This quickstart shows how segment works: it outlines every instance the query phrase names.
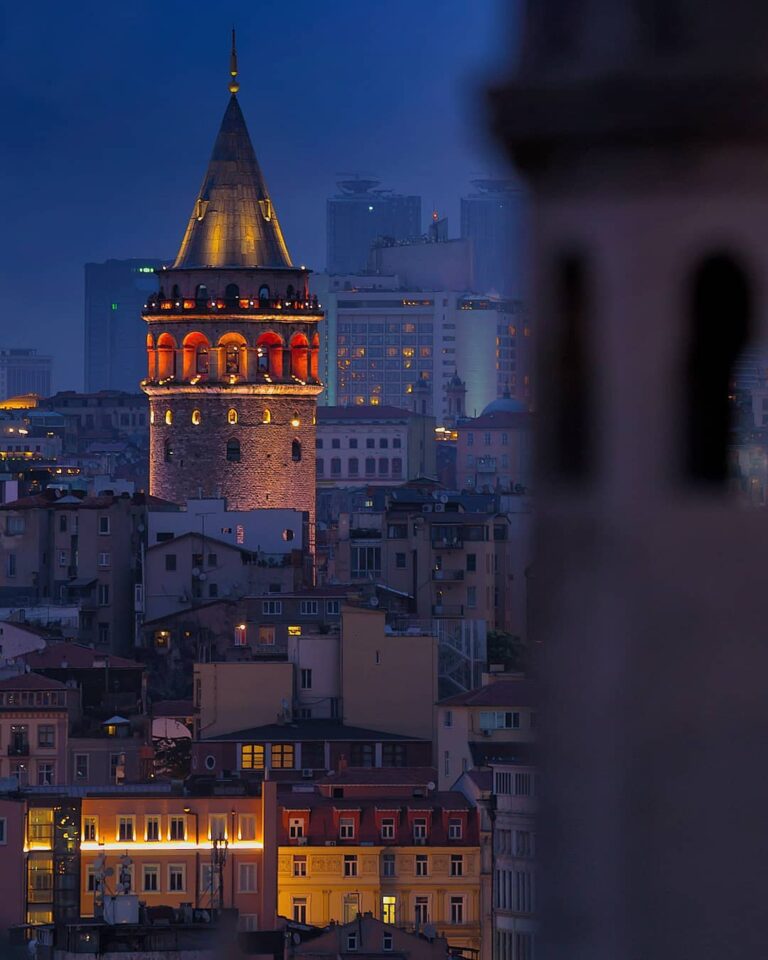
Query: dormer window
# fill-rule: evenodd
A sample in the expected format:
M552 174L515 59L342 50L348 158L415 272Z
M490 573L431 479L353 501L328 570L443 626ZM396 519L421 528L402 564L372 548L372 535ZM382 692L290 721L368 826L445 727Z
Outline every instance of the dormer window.
M452 840L461 840L463 836L463 821L459 818L449 818L448 823L448 838Z
M415 818L413 821L413 836L415 840L426 840L427 836L427 822L426 818Z
M304 826L304 822L303 818L289 818L289 839L299 839L305 837Z
M354 839L355 835L355 823L354 818L349 818L341 817L339 823L339 835L340 839Z

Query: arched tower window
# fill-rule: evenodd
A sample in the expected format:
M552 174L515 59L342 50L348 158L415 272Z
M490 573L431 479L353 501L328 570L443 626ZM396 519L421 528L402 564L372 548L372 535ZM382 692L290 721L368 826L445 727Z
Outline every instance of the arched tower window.
M231 462L240 462L241 458L241 449L239 440L235 438L231 438L227 441L226 448L226 459Z
M231 332L222 336L218 341L219 353L219 363L220 379L222 374L230 377L246 374L247 352L247 341L242 334Z
M273 331L267 331L259 335L256 343L258 370L262 373L267 373L276 380L283 378L283 341L279 335Z
M309 343L305 334L297 333L291 339L291 374L298 379L304 381L308 380L309 368Z
M195 299L204 301L208 299L208 292L207 285L203 284L197 284L195 294Z
M199 332L191 332L185 337L183 343L183 380L189 380L206 378L209 372L210 362L210 344L205 335Z
M691 329L686 372L685 450L687 476L698 483L720 486L725 484L727 476L729 434L732 414L731 389L734 364L748 343L751 323L752 299L747 276L740 266L728 255L718 253L703 260L694 273L691 295Z
M292 440L292 460L295 462L299 462L302 458L302 453L301 442L297 439Z
M231 283L225 287L225 291L224 295L226 300L235 300L239 298L239 285Z
M164 454L164 461L167 463L172 462L174 453L173 452L172 444L170 439L166 439L163 446Z
M193 409L191 416L191 421L193 425L200 425L201 421L201 411L198 409Z
M231 425L238 424L238 413L236 409L230 408L227 414L227 422Z
M269 408L265 408L263 412L262 419L263 424L270 424L272 420L271 412Z
M294 288L292 284L288 284L286 291L286 300L291 301L294 297Z
M161 333L157 340L157 349L156 372L157 379L161 380L165 380L175 376L176 370L176 343L173 337L167 333Z
M175 299L180 298L180 289L177 283L172 286L171 297Z
M554 468L563 480L574 482L585 481L592 470L595 453L593 394L594 370L591 361L591 306L587 269L582 257L569 253L558 259L555 271L551 376L555 391L551 417L551 454Z
M266 303L270 298L270 288L266 285L262 285L259 290L258 296L260 303Z
M165 413L165 424L169 426L173 424L173 414L171 409L167 409Z
M319 347L320 345L319 336L316 332L312 337L310 353L310 370L309 368L310 379L317 381L319 378Z

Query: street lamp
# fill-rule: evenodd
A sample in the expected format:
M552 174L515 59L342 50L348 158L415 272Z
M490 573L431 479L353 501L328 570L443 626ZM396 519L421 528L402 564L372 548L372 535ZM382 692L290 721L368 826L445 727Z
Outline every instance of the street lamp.
M199 851L199 814L189 806L185 806L183 809L184 814L194 816L195 820L195 882L194 886L195 894L195 908L199 908L199 878L200 874Z

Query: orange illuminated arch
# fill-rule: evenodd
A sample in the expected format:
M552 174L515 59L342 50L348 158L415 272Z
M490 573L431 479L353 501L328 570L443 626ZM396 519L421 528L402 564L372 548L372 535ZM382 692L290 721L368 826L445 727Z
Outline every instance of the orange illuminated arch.
M202 333L195 331L186 335L182 343L183 365L183 379L188 381L208 378L209 373L210 353L210 343L207 337Z
M156 359L156 373L157 379L162 380L175 376L176 368L176 351L177 345L175 339L168 333L163 332L159 335L157 340Z
M315 333L312 338L310 354L310 379L315 380L319 380L319 347L320 345L319 334Z
M284 343L281 337L273 331L266 331L259 336L256 343L258 358L258 372L269 374L272 379L281 379L283 375L283 355Z
M151 381L155 380L157 375L157 355L155 349L154 339L151 334L148 334L146 338L147 358L147 378Z
M307 337L302 333L295 333L290 342L291 356L291 374L301 380L307 381L309 373L309 343Z
M219 353L219 376L234 376L247 375L247 340L242 334L235 332L229 332L220 337L217 345Z

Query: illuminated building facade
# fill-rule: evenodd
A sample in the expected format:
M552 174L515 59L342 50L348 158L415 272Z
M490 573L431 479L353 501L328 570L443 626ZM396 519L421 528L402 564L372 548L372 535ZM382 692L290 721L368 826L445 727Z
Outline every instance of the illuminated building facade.
M39 355L35 349L12 348L0 350L0 400L31 393L44 397L50 395L51 389L52 357Z
M206 173L175 262L166 270L158 271L160 287L146 303L148 373L142 385L150 404L150 491L155 495L177 503L202 496L223 496L231 509L294 508L308 511L313 530L315 466L315 404L321 389L318 368L320 310L316 298L309 297L307 269L293 266L237 100L236 66L233 53L231 95Z

